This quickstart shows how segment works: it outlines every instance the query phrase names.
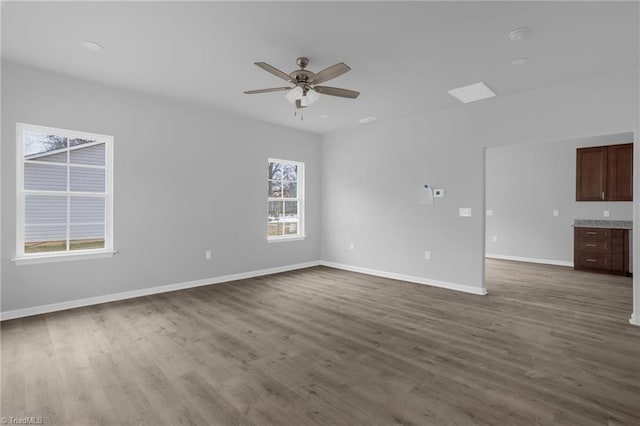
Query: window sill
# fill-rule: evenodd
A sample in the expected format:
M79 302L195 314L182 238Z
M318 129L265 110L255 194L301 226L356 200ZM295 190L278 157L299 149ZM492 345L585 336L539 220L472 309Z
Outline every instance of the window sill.
M304 235L295 235L297 236L285 237L268 237L267 240L268 243L274 243L292 241L298 241L303 240L307 237Z
M12 259L18 266L34 264L59 262L68 261L88 259L92 259L113 257L118 252L111 250L109 251L87 252L37 255L29 255L18 257Z

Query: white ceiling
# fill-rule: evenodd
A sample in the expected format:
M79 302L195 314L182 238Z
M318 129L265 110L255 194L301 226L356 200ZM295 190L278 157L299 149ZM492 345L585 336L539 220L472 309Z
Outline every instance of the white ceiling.
M62 3L2 2L2 57L66 74L131 89L207 105L273 123L321 133L360 125L356 120L373 115L379 120L462 104L447 93L448 89L483 81L500 96L568 81L638 64L638 4L605 2L274 2L74 2ZM324 84L361 91L357 100L321 96L319 101L306 110L303 123L296 119L282 92L245 96L243 90L283 86L282 81L252 64L261 60L287 72L294 70L296 56L309 56L309 69L316 72L341 60L351 66L352 71ZM513 28L529 26L532 31L518 43L506 37ZM90 39L106 47L102 54L86 50L79 43ZM514 67L509 61L520 56L530 57L526 64Z

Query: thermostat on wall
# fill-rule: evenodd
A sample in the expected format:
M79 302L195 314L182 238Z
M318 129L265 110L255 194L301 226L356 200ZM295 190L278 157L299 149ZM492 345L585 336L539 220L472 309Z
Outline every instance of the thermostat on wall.
M433 192L434 197L436 198L440 198L444 197L444 190L442 189L434 189Z

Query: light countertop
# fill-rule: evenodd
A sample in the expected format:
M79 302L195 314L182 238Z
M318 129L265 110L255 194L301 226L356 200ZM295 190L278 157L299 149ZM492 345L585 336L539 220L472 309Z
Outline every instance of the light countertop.
M633 229L633 221L621 220L602 220L580 219L574 219L573 227L603 228L620 229Z

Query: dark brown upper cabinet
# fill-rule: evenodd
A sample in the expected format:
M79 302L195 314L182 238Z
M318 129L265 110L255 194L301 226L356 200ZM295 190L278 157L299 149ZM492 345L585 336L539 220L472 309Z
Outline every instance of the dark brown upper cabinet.
M625 144L584 148L577 149L576 175L576 201L633 201L633 143Z

